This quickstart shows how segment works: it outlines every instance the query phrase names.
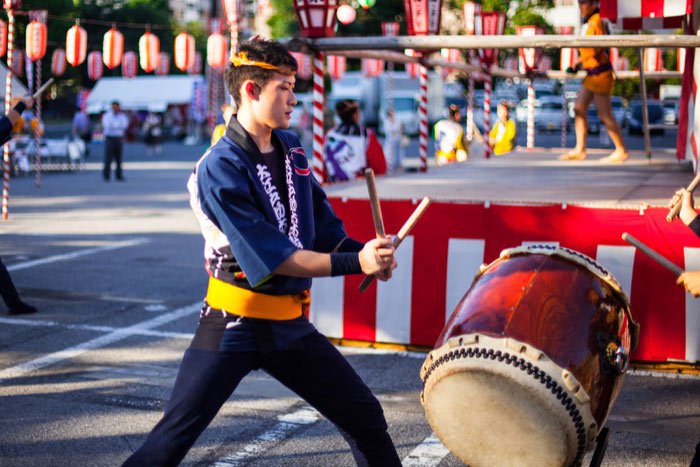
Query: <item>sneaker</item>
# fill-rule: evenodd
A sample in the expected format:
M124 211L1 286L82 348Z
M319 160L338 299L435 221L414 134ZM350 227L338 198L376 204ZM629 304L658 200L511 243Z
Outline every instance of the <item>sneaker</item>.
M30 314L38 312L36 308L21 301L19 304L11 306L8 311L8 315L14 315Z
M569 161L574 160L585 160L586 158L586 154L582 153L578 153L570 152L572 153L567 153L560 156L559 155L559 160Z

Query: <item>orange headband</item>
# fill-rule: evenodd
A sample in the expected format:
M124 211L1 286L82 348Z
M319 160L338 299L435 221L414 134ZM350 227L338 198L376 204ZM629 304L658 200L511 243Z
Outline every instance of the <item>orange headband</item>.
M265 62L249 60L245 52L241 51L234 55L232 52L230 60L234 67L245 66L252 66L259 67L265 69L274 71L286 75L294 75L295 71L287 66L281 67L270 64Z

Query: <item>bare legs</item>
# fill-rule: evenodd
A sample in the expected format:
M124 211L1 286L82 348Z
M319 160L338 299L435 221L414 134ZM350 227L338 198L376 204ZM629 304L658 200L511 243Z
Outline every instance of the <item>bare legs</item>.
M574 123L576 138L576 145L573 150L559 157L562 160L585 160L587 156L586 149L586 140L588 128L587 112L591 102L595 102L598 114L601 121L607 127L609 135L615 146L615 151L605 158L601 159L601 162L617 163L622 162L628 158L628 152L624 144L620 127L617 122L612 113L610 97L608 94L595 94L582 86L579 92L574 109L575 115L575 119Z

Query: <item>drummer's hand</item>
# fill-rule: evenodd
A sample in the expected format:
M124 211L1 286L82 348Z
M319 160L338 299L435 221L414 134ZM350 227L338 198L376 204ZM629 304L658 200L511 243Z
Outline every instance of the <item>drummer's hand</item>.
M21 100L25 105L27 109L32 108L34 104L34 98L31 96L25 96L21 98Z
M373 239L366 243L359 254L360 263L363 273L367 275L377 275L378 277L381 272L386 278L386 275L391 276L391 269L396 268L396 261L394 255L395 250L389 237L381 239ZM384 273L384 269L390 269L388 273Z
M681 274L677 279L676 283L684 286L687 291L691 293L695 297L700 296L700 269L695 271L687 271Z
M671 208L681 201L681 208L678 216L685 225L689 225L697 215L694 206L694 199L692 193L683 188L677 191L669 202L669 208Z

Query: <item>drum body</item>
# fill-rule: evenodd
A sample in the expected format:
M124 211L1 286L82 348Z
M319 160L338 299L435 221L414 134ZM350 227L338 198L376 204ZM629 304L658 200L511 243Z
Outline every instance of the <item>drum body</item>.
M597 433L602 429L622 384L632 343L636 343L637 327L630 314L627 297L613 277L592 259L572 250L544 245L506 249L497 260L482 269L452 314L421 370L424 386L421 398L430 425L448 449L470 466L564 466L580 464L585 452L593 447Z

